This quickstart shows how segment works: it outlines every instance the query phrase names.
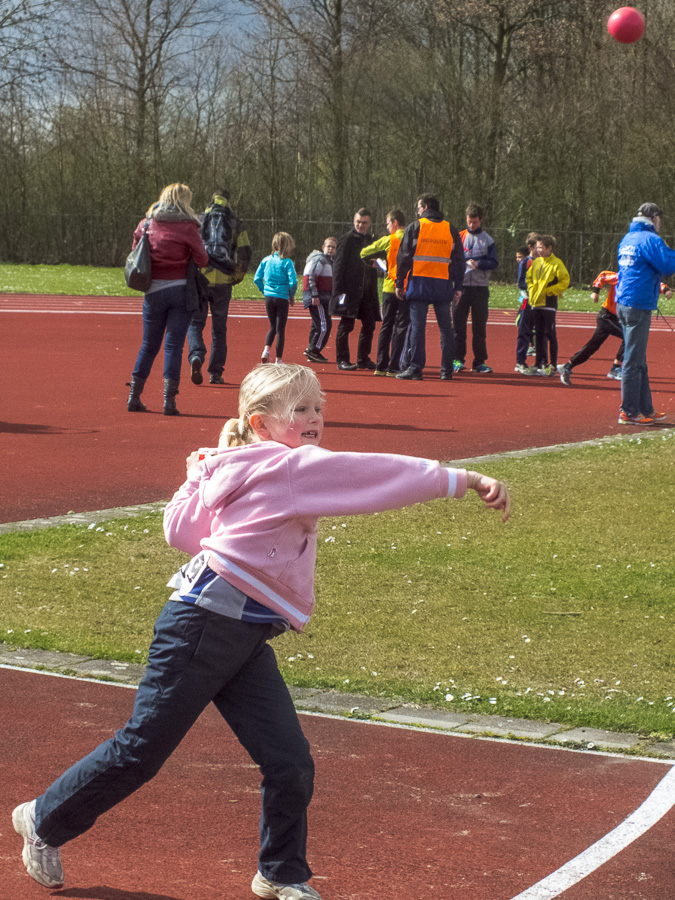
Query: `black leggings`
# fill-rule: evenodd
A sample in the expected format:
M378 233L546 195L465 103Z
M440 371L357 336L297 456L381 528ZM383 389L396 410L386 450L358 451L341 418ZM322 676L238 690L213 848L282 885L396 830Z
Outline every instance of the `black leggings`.
M277 297L265 297L265 303L267 316L270 323L270 328L266 336L265 345L271 347L276 336L276 355L280 360L283 356L285 340L285 328L288 316L290 300Z

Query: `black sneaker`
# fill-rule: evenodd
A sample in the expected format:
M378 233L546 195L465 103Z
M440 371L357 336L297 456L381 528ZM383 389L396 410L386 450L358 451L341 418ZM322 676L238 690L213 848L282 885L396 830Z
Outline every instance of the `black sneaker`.
M443 381L448 381L452 380L452 373L446 372L441 372L440 376L440 380Z
M344 371L353 371L357 369L357 365L354 363L343 361L337 363L338 369Z
M202 367L202 362L199 358L194 358L191 362L191 380L193 384L200 385L203 383L203 376L201 371Z
M419 381L423 380L423 376L421 372L416 372L410 369L408 369L400 373L395 377L400 380L412 380Z
M327 362L328 360L317 351L308 348L304 353L308 360L316 363Z
M367 370L373 370L377 369L375 361L374 363L371 359L367 359L362 362L357 362L357 368Z
M210 384L224 385L226 383L223 378L221 374L211 374L209 380Z

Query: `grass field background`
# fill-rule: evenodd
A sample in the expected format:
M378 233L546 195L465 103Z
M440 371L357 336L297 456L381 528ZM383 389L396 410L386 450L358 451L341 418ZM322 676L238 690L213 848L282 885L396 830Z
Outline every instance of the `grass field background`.
M484 510L474 494L461 501L440 501L386 514L321 521L317 574L317 609L306 633L282 635L274 643L283 673L290 683L430 702L444 709L493 713L671 737L675 735L675 598L675 563L672 551L673 493L668 474L675 464L675 431L669 430L573 449L491 461L480 468L508 482L514 501L510 523ZM145 661L155 616L168 597L166 582L186 557L165 545L159 514L89 526L68 526L0 536L0 638L13 646L55 649L114 659Z
M0 292L90 296L141 296L126 287L122 268L100 268L64 265L22 265L0 264ZM587 311L597 311L599 307L590 300L590 286L573 286L565 292L560 304L560 310ZM501 283L497 281L491 285L490 302L493 308L517 308L519 292L515 283ZM240 285L234 287L233 296L239 299L263 299L253 283L253 274L249 273ZM668 300L662 298L659 305L665 315L675 315L675 298Z

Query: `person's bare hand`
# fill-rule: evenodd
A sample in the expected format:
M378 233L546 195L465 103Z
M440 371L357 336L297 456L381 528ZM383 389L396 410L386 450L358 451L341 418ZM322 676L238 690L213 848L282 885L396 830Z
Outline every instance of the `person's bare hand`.
M505 522L508 520L510 513L510 496L505 484L495 479L476 472L467 472L467 485L475 491L489 509L503 510L502 521Z
M190 468L198 464L201 461L199 460L204 458L202 452L201 454L199 450L195 450L187 457L186 462L186 472L189 473Z

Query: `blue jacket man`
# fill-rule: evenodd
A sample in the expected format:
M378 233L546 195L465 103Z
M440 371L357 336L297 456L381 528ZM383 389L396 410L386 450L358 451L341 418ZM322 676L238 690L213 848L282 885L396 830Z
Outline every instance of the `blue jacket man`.
M618 281L616 293L617 315L623 328L625 348L621 385L621 404L619 424L650 425L666 420L666 413L654 410L649 381L646 354L652 311L657 308L661 279L675 274L675 251L669 248L658 234L661 226L662 212L656 203L643 203L618 248Z

